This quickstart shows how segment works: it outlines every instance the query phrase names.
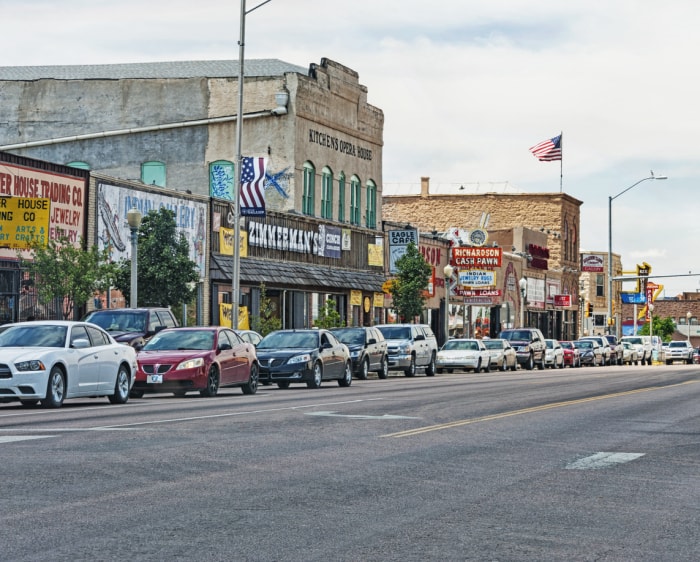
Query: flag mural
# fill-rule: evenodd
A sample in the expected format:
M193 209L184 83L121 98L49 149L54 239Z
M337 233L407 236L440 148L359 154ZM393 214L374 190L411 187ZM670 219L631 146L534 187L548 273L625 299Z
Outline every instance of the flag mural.
M240 210L241 215L246 216L265 216L265 206L264 187L266 164L265 158L251 157L242 157L241 169Z
M541 161L553 161L562 160L562 134L559 135L541 142L537 144L529 149L536 158Z

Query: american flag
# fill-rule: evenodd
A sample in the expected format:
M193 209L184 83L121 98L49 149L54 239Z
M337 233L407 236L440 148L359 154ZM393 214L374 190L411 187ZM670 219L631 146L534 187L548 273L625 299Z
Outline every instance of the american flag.
M539 143L529 149L533 154L537 158L541 161L551 161L562 160L562 136L561 134L557 136Z
M266 162L265 158L243 157L241 167L241 176L240 207L241 215L248 216L265 216L264 182L265 178Z

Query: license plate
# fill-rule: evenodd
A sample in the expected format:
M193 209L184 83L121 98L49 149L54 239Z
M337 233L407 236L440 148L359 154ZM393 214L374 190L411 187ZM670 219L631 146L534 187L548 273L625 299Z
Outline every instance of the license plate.
M147 383L154 384L159 384L163 383L163 375L153 374L151 375L147 375Z

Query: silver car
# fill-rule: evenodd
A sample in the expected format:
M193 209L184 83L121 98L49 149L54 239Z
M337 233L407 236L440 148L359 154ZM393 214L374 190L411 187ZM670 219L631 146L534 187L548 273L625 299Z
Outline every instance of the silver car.
M513 371L517 370L517 358L515 349L511 345L509 341L504 339L494 338L496 339L484 339L483 342L490 354L491 358L491 366L504 371L509 369Z

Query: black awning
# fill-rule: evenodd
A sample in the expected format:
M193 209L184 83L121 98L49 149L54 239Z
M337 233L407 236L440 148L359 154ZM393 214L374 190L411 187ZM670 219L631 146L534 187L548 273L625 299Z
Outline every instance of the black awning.
M268 286L300 286L312 289L351 289L376 292L382 292L382 286L386 279L383 273L352 270L293 262L283 262L252 258L240 258L240 282L258 285L262 283ZM233 256L212 255L210 265L210 279L215 282L231 282L233 263Z

